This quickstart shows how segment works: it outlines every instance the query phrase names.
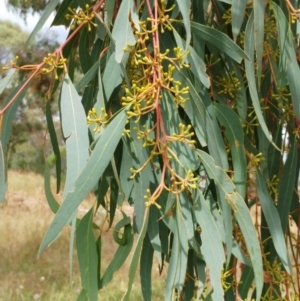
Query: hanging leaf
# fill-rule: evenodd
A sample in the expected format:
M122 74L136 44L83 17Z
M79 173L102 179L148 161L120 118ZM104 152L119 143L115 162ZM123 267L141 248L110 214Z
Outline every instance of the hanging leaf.
M122 299L122 301L127 301L129 300L132 287L134 280L135 274L137 269L138 263L140 259L143 243L146 233L148 225L149 215L149 207L147 207L144 214L143 224L134 250L133 253L129 269L128 278L128 286L126 291Z
M254 44L256 53L257 67L257 74L258 90L260 90L261 76L262 72L262 68L263 54L264 50L263 47L265 30L264 29L265 2L258 0L254 0L253 3L254 8L253 11L254 20L253 24L254 28ZM248 55L251 59L253 56Z
M212 44L222 51L223 51L230 57L234 60L239 63L244 59L247 61L249 60L248 55L236 44L227 36L219 31L213 28L200 24L193 22L191 22L191 28L193 33L198 37Z
M244 20L246 6L247 4L247 0L232 0L232 6L231 10L232 18L232 29L234 40L235 42L236 40L238 35L239 35L242 24Z
M119 141L121 136L127 119L126 110L122 110L112 121L107 127L97 143L90 157L76 181L74 190L66 195L66 197L49 228L39 249L40 254L56 237L76 211L79 205L87 194L92 190L108 164Z
M186 34L186 44L185 48L187 49L190 43L191 39L191 30L190 17L191 1L189 0L182 1L180 0L176 0L177 4L183 18L183 22L185 26Z
M254 20L254 15L252 12L249 19L246 27L244 48L245 46L245 53L250 57L250 61L245 60L245 65L247 80L248 80L249 90L254 108L257 117L261 128L270 142L276 147L271 138L263 116L259 100L257 87L255 82L254 61L254 24L253 26Z
M125 0L121 2L118 14L115 21L112 33L112 36L116 44L115 55L115 59L117 63L121 63L124 52L124 49L129 45L134 46L136 42L131 25L129 17L131 14L131 17L136 14L134 10L134 4L133 0Z
M8 84L12 79L15 74L15 72L9 72L7 75L0 80L0 94L2 93L7 86Z
M61 105L62 127L64 136L66 140L66 150L67 170L65 187L64 188L63 199L65 199L68 193L74 189L74 184L77 178L86 164L89 156L89 143L85 113L79 96L74 86L66 74L62 88L61 99Z
M256 173L257 177L257 191L261 206L269 228L275 248L280 259L287 272L291 274L291 266L286 245L284 241L284 235L283 233L279 215L274 203L269 195L263 176L260 170L258 168Z
M52 146L53 151L55 156L56 176L56 184L57 182L56 189L57 194L60 190L61 176L61 156L57 137L55 129L51 111L50 102L47 102L46 107L46 117L48 129ZM46 169L46 165L48 164L45 164L45 171Z
M229 142L232 158L234 174L234 183L239 194L244 197L246 193L246 183L247 179L246 166L246 159L245 155L243 141L244 143L243 131L242 126L239 120L237 115L231 110L225 106L220 104L215 103L215 107L216 115L220 123L225 129L225 135Z
M52 193L50 179L50 172L49 167L47 163L45 163L44 176L44 185L45 195L49 206L53 213L56 213L58 210L60 206L59 204L54 197Z
M152 268L154 250L151 243L148 235L145 235L145 236L142 248L140 260L140 271L141 285L144 301L151 301L152 299L152 278L151 280Z
M214 219L204 198L200 190L196 189L194 197L194 210L197 221L201 228L201 240L204 242L201 246L201 252L206 263L209 268L211 281L214 291L211 298L215 301L223 299L224 293L221 281L221 277L223 266L225 259L221 237L219 233L215 224Z
M235 191L235 186L227 175L220 167L216 166L212 159L209 155L202 151L198 151L199 156L210 178L214 179L216 184L225 194L226 201L228 202L234 212L234 215L242 231L251 260L254 271L255 276L256 290L256 300L259 301L261 295L263 284L263 271L261 253L259 243L257 238L255 229L252 222L248 209L244 201L240 195Z
M29 36L26 42L25 47L28 47L35 38L37 34L44 25L50 16L55 10L60 1L58 0L51 0L44 11L40 17L38 22Z
M122 220L117 223L115 227L114 237L115 241L119 244L119 246L114 256L106 270L103 275L98 285L100 289L101 288L111 281L114 273L119 270L127 258L132 248L133 244L133 238L132 228L130 222L130 218L124 216ZM120 240L118 233L123 226L124 230L122 240Z
M98 291L97 274L98 260L95 239L93 232L93 224L92 220L93 216L93 208L88 211L79 224L76 230L76 243L78 259L82 283L82 287L86 290L89 301L98 301Z

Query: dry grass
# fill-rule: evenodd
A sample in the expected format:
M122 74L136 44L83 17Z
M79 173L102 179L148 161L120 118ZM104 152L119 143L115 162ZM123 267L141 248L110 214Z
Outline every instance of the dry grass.
M43 177L32 173L22 173L11 170L8 175L9 188L7 195L7 204L0 211L0 301L25 301L29 300L58 301L75 301L80 291L80 284L79 273L76 258L74 260L73 285L70 285L68 260L69 242L69 228L64 229L60 238L53 243L50 248L46 249L38 260L37 251L44 235L53 217L52 213L48 207L43 192ZM112 282L99 292L100 300L120 300L126 288L127 282L127 271L130 259L116 275ZM110 231L103 233L102 262L103 267L107 266L116 248L116 244L112 240ZM163 300L164 279L155 272L154 288L152 300ZM131 300L142 300L138 275L131 296ZM85 202L84 207L88 206L91 201Z

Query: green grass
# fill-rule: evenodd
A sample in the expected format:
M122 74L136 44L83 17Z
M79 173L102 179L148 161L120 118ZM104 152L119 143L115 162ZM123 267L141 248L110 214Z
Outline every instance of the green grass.
M81 289L79 272L75 254L73 270L73 284L70 283L68 259L69 245L69 227L65 228L60 237L48 248L44 251L40 258L37 258L37 251L45 233L53 217L45 199L43 191L43 177L32 173L23 173L15 171L9 171L8 178L9 186L7 194L7 204L0 209L0 301L30 301L34 300L51 301L75 301ZM122 269L116 273L112 282L99 292L99 300L109 301L120 300L126 289L128 276L127 275L130 259L129 258ZM102 233L102 265L104 270L117 247L111 237L111 229ZM165 280L163 276L159 277L157 270L157 264L153 266L153 295L152 300L163 300ZM131 295L131 300L142 300L138 271ZM91 198L83 204L84 210L93 203L93 199Z

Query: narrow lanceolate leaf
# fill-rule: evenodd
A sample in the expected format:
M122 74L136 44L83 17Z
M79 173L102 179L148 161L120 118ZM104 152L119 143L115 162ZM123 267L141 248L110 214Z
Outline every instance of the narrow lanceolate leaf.
M95 76L96 75L99 68L100 61L96 61L93 66L89 69L76 85L76 89L78 92L84 88L85 88L86 85L90 83L90 82Z
M239 63L244 59L247 61L248 57L246 53L226 35L218 30L198 23L192 22L191 23L191 28L193 33L201 39L202 39L212 44L232 58L234 60Z
M256 290L256 300L259 301L262 292L263 282L263 270L261 254L260 247L257 237L255 229L250 216L248 208L245 203L242 197L235 191L235 187L233 183L224 170L219 167L215 165L213 158L206 153L199 150L198 154L209 177L214 180L215 183L221 191L225 194L227 201L231 207L234 213L235 218L240 226L242 233L245 239L247 249L249 253L253 268L255 276Z
M247 169L246 159L244 149L244 140L243 129L240 121L238 117L234 111L223 105L215 103L215 107L216 115L221 125L225 127L225 134L230 146L231 153L234 172L234 183L236 187L238 193L244 198L246 193Z
M118 271L126 260L128 256L131 251L133 245L134 237L132 231L132 227L130 222L130 218L124 215L124 218L116 224L114 231L119 231L124 228L123 232L123 236L120 240L119 233L114 232L114 238L116 242L122 241L114 255L114 256L109 265L105 271L102 278L101 278L98 286L100 289L112 280L114 273Z
M51 143L55 157L56 174L56 178L57 186L56 191L58 194L60 190L61 174L61 158L59 146L57 137L53 120L51 110L50 102L48 101L46 105L46 118L47 122L48 130L50 137Z
M113 52L108 61L105 68L102 80L103 81L103 85L107 101L110 97L116 87L122 83L122 76L123 72L122 71L121 64L119 63L115 60L115 52Z
M5 77L0 80L0 95L6 87L8 83L9 83L13 76L14 76L15 72L9 72L9 74L5 76Z
M139 260L140 260L141 252L143 244L144 239L147 232L148 223L149 217L149 207L147 207L144 214L143 218L143 224L134 250L133 253L129 269L128 278L129 278L127 290L124 295L122 299L122 301L126 301L130 300L130 295L133 283Z
M104 132L99 139L90 157L76 181L75 184L74 190L67 195L62 205L58 211L46 234L46 235L40 247L39 252L40 253L53 241L68 221L76 211L79 205L86 196L94 187L105 170L119 142L127 119L126 110L124 109L113 119L104 131Z
M184 108L185 111L191 121L192 124L198 139L202 146L206 146L207 144L207 134L205 129L206 127L205 117L204 119L203 116L208 113L200 96L197 92L194 86L191 82L183 73L179 72L180 78L184 86L188 86L189 88L189 101L186 102Z
M264 29L264 22L265 6L265 2L260 0L254 0L253 2L254 14L254 43L256 52L257 64L258 89L260 89L260 85L262 69L262 60L263 56L264 34L265 34Z
M177 2L178 7L182 16L184 25L185 25L186 35L186 46L185 48L187 49L191 39L191 32L190 17L191 1L189 0L181 1L183 0L176 0Z
M5 159L3 151L2 144L1 140L0 139L0 203L4 203L5 201L5 196L7 188L6 170L6 166Z
M244 45L245 53L249 56L250 60L245 60L245 64L246 74L248 82L250 95L252 100L253 106L261 128L268 139L276 149L278 147L273 143L263 116L258 95L255 77L254 64L254 15L252 12L249 19L246 27L245 36L245 41Z
M141 253L140 264L140 275L142 292L144 300L145 301L151 301L152 299L152 281L151 277L153 260L154 249L153 248L150 240L148 235L145 235L145 236Z
M232 0L232 6L231 10L232 18L232 31L235 42L237 37L240 32L241 27L244 20L245 13L245 9L247 4L247 0Z
M293 196L294 191L293 190L299 172L297 162L297 156L298 156L297 152L299 152L297 149L298 140L296 136L290 137L291 145L285 165L284 165L282 178L279 186L278 203L277 207L280 214L281 225L284 233L285 233L288 224L289 212L291 211L291 207Z
M121 62L124 53L124 49L128 45L134 46L136 42L130 20L130 16L133 12L134 4L134 0L124 0L121 4L113 27L112 36L115 41L116 45L115 50L115 60L119 63Z
M89 301L97 301L98 297L98 288L97 277L98 273L97 269L98 265L98 261L97 250L95 242L95 238L93 232L93 207L82 219L78 226L76 230L76 245L79 265L81 277L82 287L86 290Z
M86 163L89 156L89 147L88 130L87 128L85 111L82 105L81 100L75 88L68 75L66 74L62 87L60 106L61 114L63 135L66 140L66 160L67 164L66 179L63 194L63 202L69 192L73 191L75 182ZM72 220L72 224L70 238L69 260L70 268L70 280L72 277L73 256L76 224L76 213L69 219Z
M33 42L36 36L36 35L39 31L44 25L48 19L51 14L55 11L55 9L60 2L60 0L52 0L47 6L46 8L40 17L38 22L28 38L26 42L25 47L26 47L32 42Z
M210 277L211 281L214 291L212 295L212 298L214 301L223 300L224 292L222 287L221 278L223 266L225 259L224 251L221 237L216 225L214 218L211 213L208 205L203 196L201 191L198 189L195 190L194 209L195 216L197 221L201 228L201 238L202 242L201 248L201 252L207 265L209 268Z
M286 270L291 274L291 267L285 240L284 234L282 230L279 214L271 197L269 193L266 185L265 180L260 170L257 168L256 177L257 189L258 195L263 212L271 234L274 246L281 261Z
M54 197L51 190L50 176L50 172L49 167L47 163L45 163L44 176L44 185L45 195L49 206L53 213L56 213L58 210L60 206L59 204Z
M74 86L67 75L66 76L63 83L61 97L61 113L63 134L66 140L66 152L67 168L66 181L63 196L64 199L68 193L73 190L75 181L85 165L89 156L89 145L88 134L85 111L81 103L81 100Z
M189 46L188 45L188 49L190 53L186 57L187 60L191 67L191 70L194 74L201 82L206 88L210 88L210 79L207 73L206 72L206 67L205 63L200 57L194 49L193 47ZM174 37L178 46L184 49L184 44L183 46L184 41L174 28L173 32L174 36Z
M289 24L283 12L279 6L272 2L273 9L274 13L277 23L277 29L279 34L280 50L281 48L280 55L281 60L286 66L286 72L291 93L294 111L298 119L300 120L300 87L299 83L300 73L300 69L299 64L296 58L295 48L293 35L290 29Z

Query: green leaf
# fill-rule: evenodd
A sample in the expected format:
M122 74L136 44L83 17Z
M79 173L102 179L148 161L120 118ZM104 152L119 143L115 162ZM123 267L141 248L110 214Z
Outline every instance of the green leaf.
M113 19L115 4L116 0L109 0L111 1L107 1L106 6L107 18L109 23L112 24L113 24Z
M191 1L189 0L181 1L183 0L176 0L178 7L182 16L184 25L185 25L186 35L186 47L185 47L187 50L191 40L191 26L190 17Z
M184 109L189 118L194 129L197 137L200 143L203 147L207 145L207 138L205 129L206 125L205 118L202 117L208 113L200 96L197 92L194 86L191 82L183 73L179 73L180 79L183 85L189 87L189 100L185 104Z
M206 108L206 112L205 119L208 144L208 148L209 152L212 156L218 165L224 169L228 170L228 160L224 140L222 136L213 105L206 90L205 90L201 96L204 102Z
M234 41L236 41L236 39L240 32L241 27L245 18L245 11L247 3L247 0L232 0L232 6L231 10L232 18L232 34L233 32Z
M45 163L44 176L44 185L45 195L49 206L53 213L56 213L58 210L60 206L59 204L54 197L52 193L50 179L50 172L49 167L47 163Z
M80 33L79 46L79 58L81 66L83 72L86 73L91 69L93 64L91 56L89 52L89 48L90 40L89 42L90 36L89 38L90 33L88 30L87 26L83 28Z
M205 287L206 277L206 266L205 261L196 256L195 257L195 252L194 254L194 265L198 281L197 290L197 295L198 299L199 299Z
M253 3L254 25L254 44L256 53L257 67L258 91L259 89L260 91L260 84L261 80L263 52L264 51L263 47L264 41L264 33L265 35L264 26L265 4L263 1L259 0L254 0Z
M56 237L76 211L79 205L86 196L95 186L110 161L113 154L118 144L124 129L127 118L126 110L124 108L109 124L99 139L90 157L76 181L75 184L74 190L67 195L50 226L39 249L40 254Z
M288 80L291 93L292 97L293 107L294 105L294 111L299 121L300 119L300 87L299 83L298 78L300 78L300 69L295 50L294 38L290 28L289 22L287 20L285 15L281 9L276 3L272 2L272 6L277 25L277 32L278 30L280 49L281 49L280 54L281 61L286 65L285 69Z
M10 81L16 73L14 72L9 72L9 74L8 74L0 80L0 94L2 93Z
M249 60L248 55L236 44L226 35L218 30L215 29L204 25L193 22L191 22L191 24L192 32L201 39L202 39L212 44L225 53L234 60L239 63L244 59L247 61Z
M38 22L33 30L29 36L26 42L25 47L28 47L31 42L33 42L36 36L36 35L39 31L44 25L50 16L55 10L60 1L61 0L52 0L47 6L46 8L40 17Z
M53 151L55 156L56 176L56 180L57 186L56 191L58 194L60 190L61 174L61 158L59 146L56 133L52 116L50 103L49 100L46 104L46 113L45 111L47 121L48 131L50 135L50 138Z
M6 168L6 164L4 155L2 146L2 142L0 139L0 203L4 203L5 201L5 196L8 185L7 183Z
M134 214L135 212L134 221L134 226L139 234L142 228L144 221L144 213L146 209L144 196L146 195L146 190L150 188L150 182L154 183L153 174L151 170L151 166L148 164L139 174L135 176L134 181L133 193L134 205ZM141 141L133 140L132 143L132 151L135 155L135 159L133 165L135 169L139 169L146 162L147 158L147 152L142 146Z
M125 197L130 204L132 203L131 195L134 183L130 178L132 174L129 169L133 166L133 162L131 154L130 145L126 143L128 139L125 136L123 139L123 149L121 165L120 172L120 181L123 193L124 193Z
M113 274L120 269L120 268L126 260L131 250L133 245L134 237L132 231L132 227L130 223L130 218L123 214L124 218L116 224L115 228L118 232L122 227L124 227L123 239L121 239L121 243L119 244L120 241L117 233L119 232L114 233L114 238L119 245L119 246L114 256L106 270L103 275L98 285L100 289L108 283L110 282L113 277Z
M192 46L188 46L188 49L190 53L186 56L186 60L190 63L191 69L193 73L201 82L206 88L210 88L210 79L207 73L206 72L206 67L205 63L199 56ZM173 32L177 45L183 49L184 48L183 43L184 41L180 36L174 28Z
M165 294L165 300L171 300L173 293L174 288L176 288L179 294L183 289L183 285L184 287L186 273L187 263L187 256L189 247L185 229L181 227L181 223L180 210L176 209L176 226L173 233L173 243L171 249L172 250L169 265L167 276ZM178 199L177 202L178 205Z
M254 63L254 27L253 23L254 19L254 14L252 13L248 21L245 32L245 41L244 45L245 53L249 56L250 60L245 60L245 64L246 74L248 82L250 95L252 100L253 106L261 128L268 139L276 149L277 147L272 140L265 122L262 112L259 99L258 92L255 80Z
M64 0L60 4L53 21L51 25L51 26L55 26L63 25L67 27L70 25L71 21L66 18L66 14L70 14L70 11L68 10L69 6L71 8L76 8L77 4L77 0Z
M102 80L105 94L106 95L106 99L109 100L115 88L122 83L122 77L123 73L122 71L121 64L116 61L115 58L115 52L113 52L111 56L110 56L105 68Z
M136 42L131 25L130 21L129 16L135 14L134 9L134 0L123 0L119 8L117 16L115 20L114 27L113 26L112 36L116 44L115 51L115 59L119 64L122 60L124 52L124 48L128 45L134 46Z
M234 111L223 105L215 103L214 107L215 109L216 115L221 125L225 127L225 135L230 145L231 155L233 164L234 176L234 183L236 187L238 193L244 198L246 195L247 169L247 165L246 158L244 150L244 138L243 129L240 121L238 117Z
M151 277L153 260L154 249L153 248L153 244L151 244L150 240L148 235L145 235L145 236L141 253L140 262L140 271L141 287L144 300L145 301L151 301L152 297L152 281ZM149 224L150 225L151 221Z
M184 172L188 170L196 170L199 166L200 163L196 154L193 146L190 146L185 143L175 141L175 142L170 143L170 148L174 154L174 160L170 163L177 172ZM178 125L183 122L182 121L175 106L175 102L171 93L164 91L162 92L163 100L161 107L162 117L163 115L165 129L167 134L171 136L175 133L177 134L179 133L179 129ZM173 111L173 114L168 113Z
M223 266L225 258L222 241L213 217L208 205L203 196L201 191L198 188L194 193L194 203L193 210L195 214L196 219L201 228L201 237L202 243L201 248L201 252L206 263L209 268L210 274L210 278L214 291L212 295L212 298L214 301L223 300L224 292L222 287L221 278Z
M155 251L160 265L162 265L162 259L161 261L162 256L161 251L162 253L161 245L161 241L159 229L159 221L160 215L159 217L159 212L155 206L151 206L149 216L149 223L147 231L148 236L150 240L152 247Z
M76 300L77 301L86 301L87 299L87 291L84 289L82 289L79 295Z
M247 266L245 266L242 273L241 279L239 283L238 289L240 296L243 300L247 298L248 295L254 279L254 275L253 270L251 267Z
M63 195L64 200L70 191L73 191L75 182L80 173L86 164L89 156L89 144L86 117L80 98L75 88L67 75L66 76L63 83L61 97L61 108L62 128L64 136L66 140L66 153L67 167L66 180Z
M260 170L258 168L256 171L256 175L257 191L261 206L273 240L274 246L281 261L287 272L292 273L291 268L290 262L286 245L285 240L284 233L283 233L279 215L274 203L269 193L266 185L265 180Z
M115 178L112 178L110 182L110 193L109 212L109 227L111 227L113 223L117 206L117 204L119 193L119 189L118 184Z
M86 87L86 85L90 83L90 82L95 76L99 68L100 61L97 61L85 74L76 85L76 89L78 92L82 90L82 89Z
M124 295L123 296L122 301L127 301L129 300L132 287L134 280L135 274L137 269L138 263L140 259L143 243L147 231L149 216L149 207L147 207L144 214L143 219L143 224L133 253L129 269L128 278L129 278L128 282L128 286L126 291Z
M252 222L249 212L248 208L245 203L243 199L235 190L235 186L226 173L226 172L219 167L215 165L213 158L206 153L199 150L198 153L201 160L204 166L209 177L214 180L219 189L225 194L225 198L228 203L234 212L235 218L238 222L246 242L247 249L249 253L252 264L254 270L256 287L256 300L259 301L261 295L263 284L263 270L260 246L257 238L256 231Z
M93 208L91 208L87 214L83 217L76 230L76 245L79 265L81 277L82 287L86 290L89 301L98 301L98 287L97 278L98 270L97 272L98 264L98 259L96 246L95 242L95 238L93 232Z

